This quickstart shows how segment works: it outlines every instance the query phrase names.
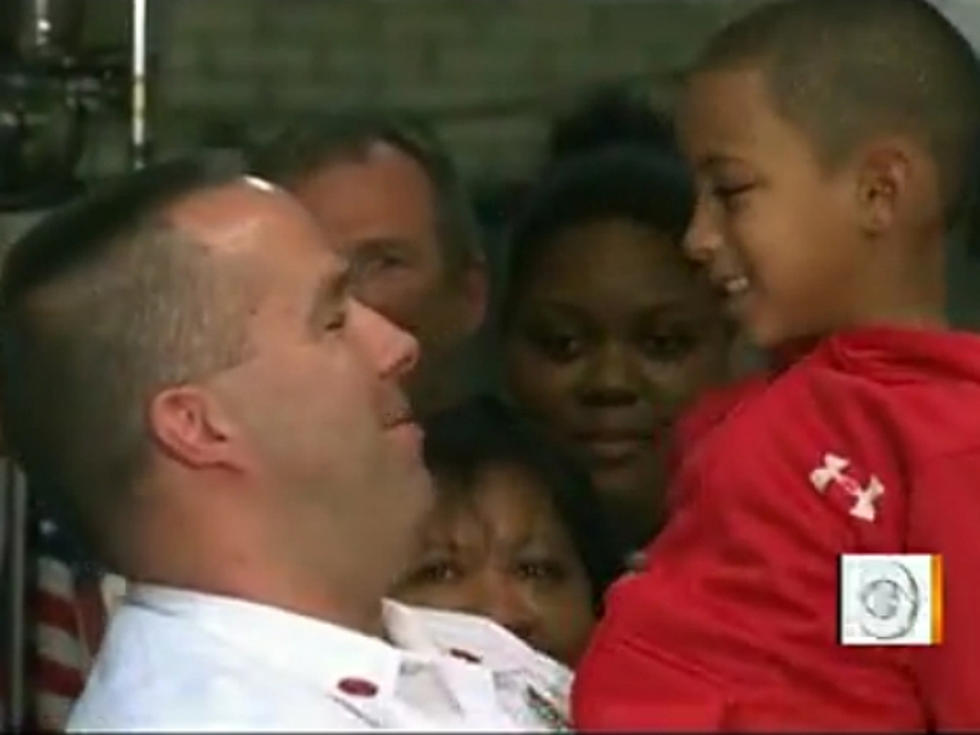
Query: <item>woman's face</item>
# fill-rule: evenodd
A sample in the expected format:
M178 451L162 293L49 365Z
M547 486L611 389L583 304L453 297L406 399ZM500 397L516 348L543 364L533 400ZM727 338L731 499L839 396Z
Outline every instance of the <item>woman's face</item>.
M556 512L545 489L526 469L508 464L491 464L477 472L474 488L464 494L448 490L422 530L418 555L394 590L395 597L412 604L483 614L504 626L536 648L573 667L583 649L595 620L588 576L567 531ZM436 483L454 482L437 474Z
M649 228L627 220L613 219L591 222L564 230L546 244L534 267L516 287L505 340L506 374L509 391L520 406L550 430L551 434L585 460L614 523L637 517L648 519L641 533L648 534L659 524L663 486L663 456L668 433L677 414L700 390L723 376L727 362L728 332L709 286L682 255L678 246ZM633 544L647 539L627 539Z

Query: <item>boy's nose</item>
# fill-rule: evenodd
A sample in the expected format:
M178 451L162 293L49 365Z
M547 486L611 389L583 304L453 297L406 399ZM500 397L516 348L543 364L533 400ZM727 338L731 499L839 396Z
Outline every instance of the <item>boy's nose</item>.
M722 239L720 231L714 224L705 204L699 203L696 208L683 240L683 248L686 255L692 260L701 264L709 262L722 245Z

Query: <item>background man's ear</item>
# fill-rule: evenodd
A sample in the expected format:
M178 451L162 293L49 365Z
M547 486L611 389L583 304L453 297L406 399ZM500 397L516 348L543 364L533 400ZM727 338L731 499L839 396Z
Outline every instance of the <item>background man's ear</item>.
M473 334L481 327L486 319L489 306L490 289L488 265L482 260L466 267L462 273L461 282L461 291L463 302L463 326L465 334Z
M224 466L231 469L242 466L242 461L238 430L214 396L199 387L191 386L176 386L162 390L152 399L149 409L149 423L152 436L160 449L176 461L191 467L199 468Z

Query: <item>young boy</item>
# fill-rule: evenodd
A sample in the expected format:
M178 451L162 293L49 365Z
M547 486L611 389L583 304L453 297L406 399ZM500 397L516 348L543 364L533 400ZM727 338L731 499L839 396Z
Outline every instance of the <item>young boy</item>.
M689 81L679 116L683 145L697 176L698 201L686 241L687 253L703 265L748 333L779 356L782 370L746 392L689 447L675 480L676 504L666 528L650 548L647 569L614 585L607 598L607 612L580 666L573 694L574 723L581 729L885 730L980 728L980 583L980 337L946 331L944 320L944 243L972 203L980 100L977 64L969 45L935 9L917 0L787 0L753 12L714 38ZM839 554L906 552L943 555L943 643L933 646L847 646L838 644ZM914 617L917 591L887 573L861 601L868 609L868 629L887 643L889 625L903 615Z

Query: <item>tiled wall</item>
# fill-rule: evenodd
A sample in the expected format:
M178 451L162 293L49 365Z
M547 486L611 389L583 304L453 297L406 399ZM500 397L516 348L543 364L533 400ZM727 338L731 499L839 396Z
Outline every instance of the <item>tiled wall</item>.
M382 104L431 114L466 172L501 176L523 170L538 148L547 118L588 82L615 79L648 79L652 93L668 97L677 72L690 58L705 36L736 11L751 5L754 0L691 0L686 3L652 0L151 0L158 79L152 90L157 135L163 146L202 134L214 138L261 125L276 113L345 109Z
M430 114L468 178L500 179L526 171L538 155L549 118L588 83L605 80L635 80L664 105L669 105L677 74L712 30L760 0L148 0L153 64L149 90L156 151L166 151L199 142L217 142L263 128L279 114L345 109L383 104ZM126 122L102 119L90 135L84 170L97 173L119 170L125 163ZM88 0L93 12L85 28L91 44L127 42L129 0ZM980 326L980 267L957 259L952 266L954 312ZM980 0L934 0L976 42L980 42Z

